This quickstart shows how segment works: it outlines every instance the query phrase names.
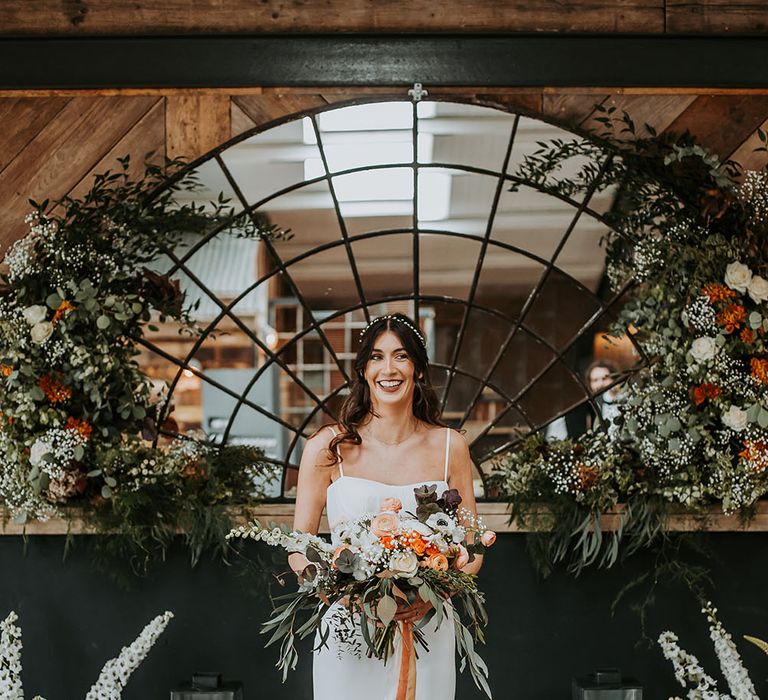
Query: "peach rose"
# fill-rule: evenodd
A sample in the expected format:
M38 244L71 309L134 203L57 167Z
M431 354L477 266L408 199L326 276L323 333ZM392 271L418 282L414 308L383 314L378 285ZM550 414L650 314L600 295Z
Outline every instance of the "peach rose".
M402 508L402 504L400 500L396 498L389 497L382 500L380 507L380 512L390 512L395 513L399 512Z
M488 547L492 546L495 542L497 536L495 532L490 530L486 530L481 536L480 540L482 545Z
M448 568L448 561L445 555L441 554L437 554L429 556L428 563L429 568L439 571L446 571Z
M457 545L458 552L455 559L453 563L454 568L461 569L469 563L469 553L463 545Z
M338 546L333 555L331 565L334 568L336 568L336 561L341 553L346 549L349 549L348 545L344 544Z
M401 530L399 517L395 514L391 513L382 513L373 518L371 525L371 532L378 537L391 537L400 534Z

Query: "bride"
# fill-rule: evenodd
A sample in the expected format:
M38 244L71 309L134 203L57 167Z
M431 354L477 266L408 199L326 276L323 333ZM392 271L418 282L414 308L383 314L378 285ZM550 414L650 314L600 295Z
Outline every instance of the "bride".
M413 489L424 484L437 484L438 494L449 488L459 490L464 508L476 513L472 476L472 465L468 447L462 435L440 424L439 403L429 380L428 359L424 339L412 320L401 313L376 318L362 332L349 394L343 404L337 424L321 428L306 443L299 469L294 530L316 533L325 506L332 535L343 522L377 510L382 500L388 497L400 499L403 509L415 512L416 504ZM326 644L315 651L313 662L314 700L397 700L406 697L400 673L401 650L398 639L395 658L388 663L365 655L365 643L350 622L347 608L337 603L325 613L324 622L332 628ZM415 700L453 700L455 693L455 645L452 619L434 615L423 628L429 651L417 648ZM432 606L420 600L410 606L401 602L395 620L417 623ZM309 562L302 554L293 553L288 560L299 579ZM483 561L479 556L462 568L467 573L477 573Z

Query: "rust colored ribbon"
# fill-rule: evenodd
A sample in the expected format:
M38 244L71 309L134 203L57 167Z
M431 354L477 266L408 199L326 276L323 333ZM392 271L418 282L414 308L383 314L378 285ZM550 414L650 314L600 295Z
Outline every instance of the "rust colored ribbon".
M413 623L405 621L400 622L400 628L402 639L402 651L397 693L396 700L415 700L416 686L416 660L413 633Z

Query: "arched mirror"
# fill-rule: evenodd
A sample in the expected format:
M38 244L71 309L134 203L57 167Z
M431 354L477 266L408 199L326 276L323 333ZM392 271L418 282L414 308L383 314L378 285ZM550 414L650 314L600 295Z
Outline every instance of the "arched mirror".
M253 216L291 234L261 243L224 233L190 241L155 266L178 277L205 333L198 338L183 337L170 325L150 334L140 362L150 375L171 385L170 402L178 431L199 429L217 440L261 445L280 470L273 495L291 498L303 442L321 424L332 421L345 394L360 331L372 317L401 310L417 319L426 337L445 422L464 431L479 469L477 483L480 496L488 463L532 431L546 430L577 407L595 405L597 391L583 373L594 357L609 359L623 369L635 361L630 341L606 344L603 335L613 319L617 301L604 281L605 251L601 242L610 231L602 216L613 204L614 194L608 190L571 198L553 195L521 176L520 165L547 140L580 138L537 119L471 104L431 101L382 101L331 108L262 127L231 141L193 166L200 188L189 196L202 203L224 192L241 222ZM563 176L583 165L566 162Z

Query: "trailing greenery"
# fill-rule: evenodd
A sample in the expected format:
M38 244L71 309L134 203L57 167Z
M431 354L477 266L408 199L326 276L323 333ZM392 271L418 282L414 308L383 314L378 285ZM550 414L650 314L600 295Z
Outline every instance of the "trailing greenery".
M199 185L180 160L147 166L143 177L130 178L128 157L120 160L120 170L96 176L92 189L83 198L31 204L30 233L12 246L5 257L0 296L0 501L20 524L28 519L75 513L90 526L111 536L97 539L103 553L111 552L136 572L143 572L152 559L163 556L173 537L181 533L187 543L193 565L205 549L223 550L224 535L231 527L228 504L255 502L262 496L253 484L266 482L273 471L260 449L211 445L202 434L172 436L175 428L165 411L165 388L154 385L137 364L137 342L156 320L177 322L181 333L193 335L199 332L178 280L157 270L157 261L192 237L217 232L252 238L280 236L275 229L236 213L222 197L211 203L179 202L178 194L197 192Z
M602 217L611 230L606 239L608 277L614 292L634 287L610 332L615 338L630 333L645 359L623 385L617 401L621 412L605 430L592 430L577 440L546 442L540 435L531 436L496 463L492 481L511 502L513 517L543 530L531 536L530 547L542 572L563 561L576 573L588 565L611 566L626 555L659 540L672 507L685 507L705 524L708 505L718 504L747 518L768 487L768 182L765 172L742 173L737 163L722 163L686 134L637 138L631 117L607 108L597 120L605 127L599 137L544 143L521 164L519 174L555 195L578 199L609 190L615 192L615 206ZM601 531L601 517L609 515L618 522L615 530ZM565 164L577 170L574 176L563 177Z

